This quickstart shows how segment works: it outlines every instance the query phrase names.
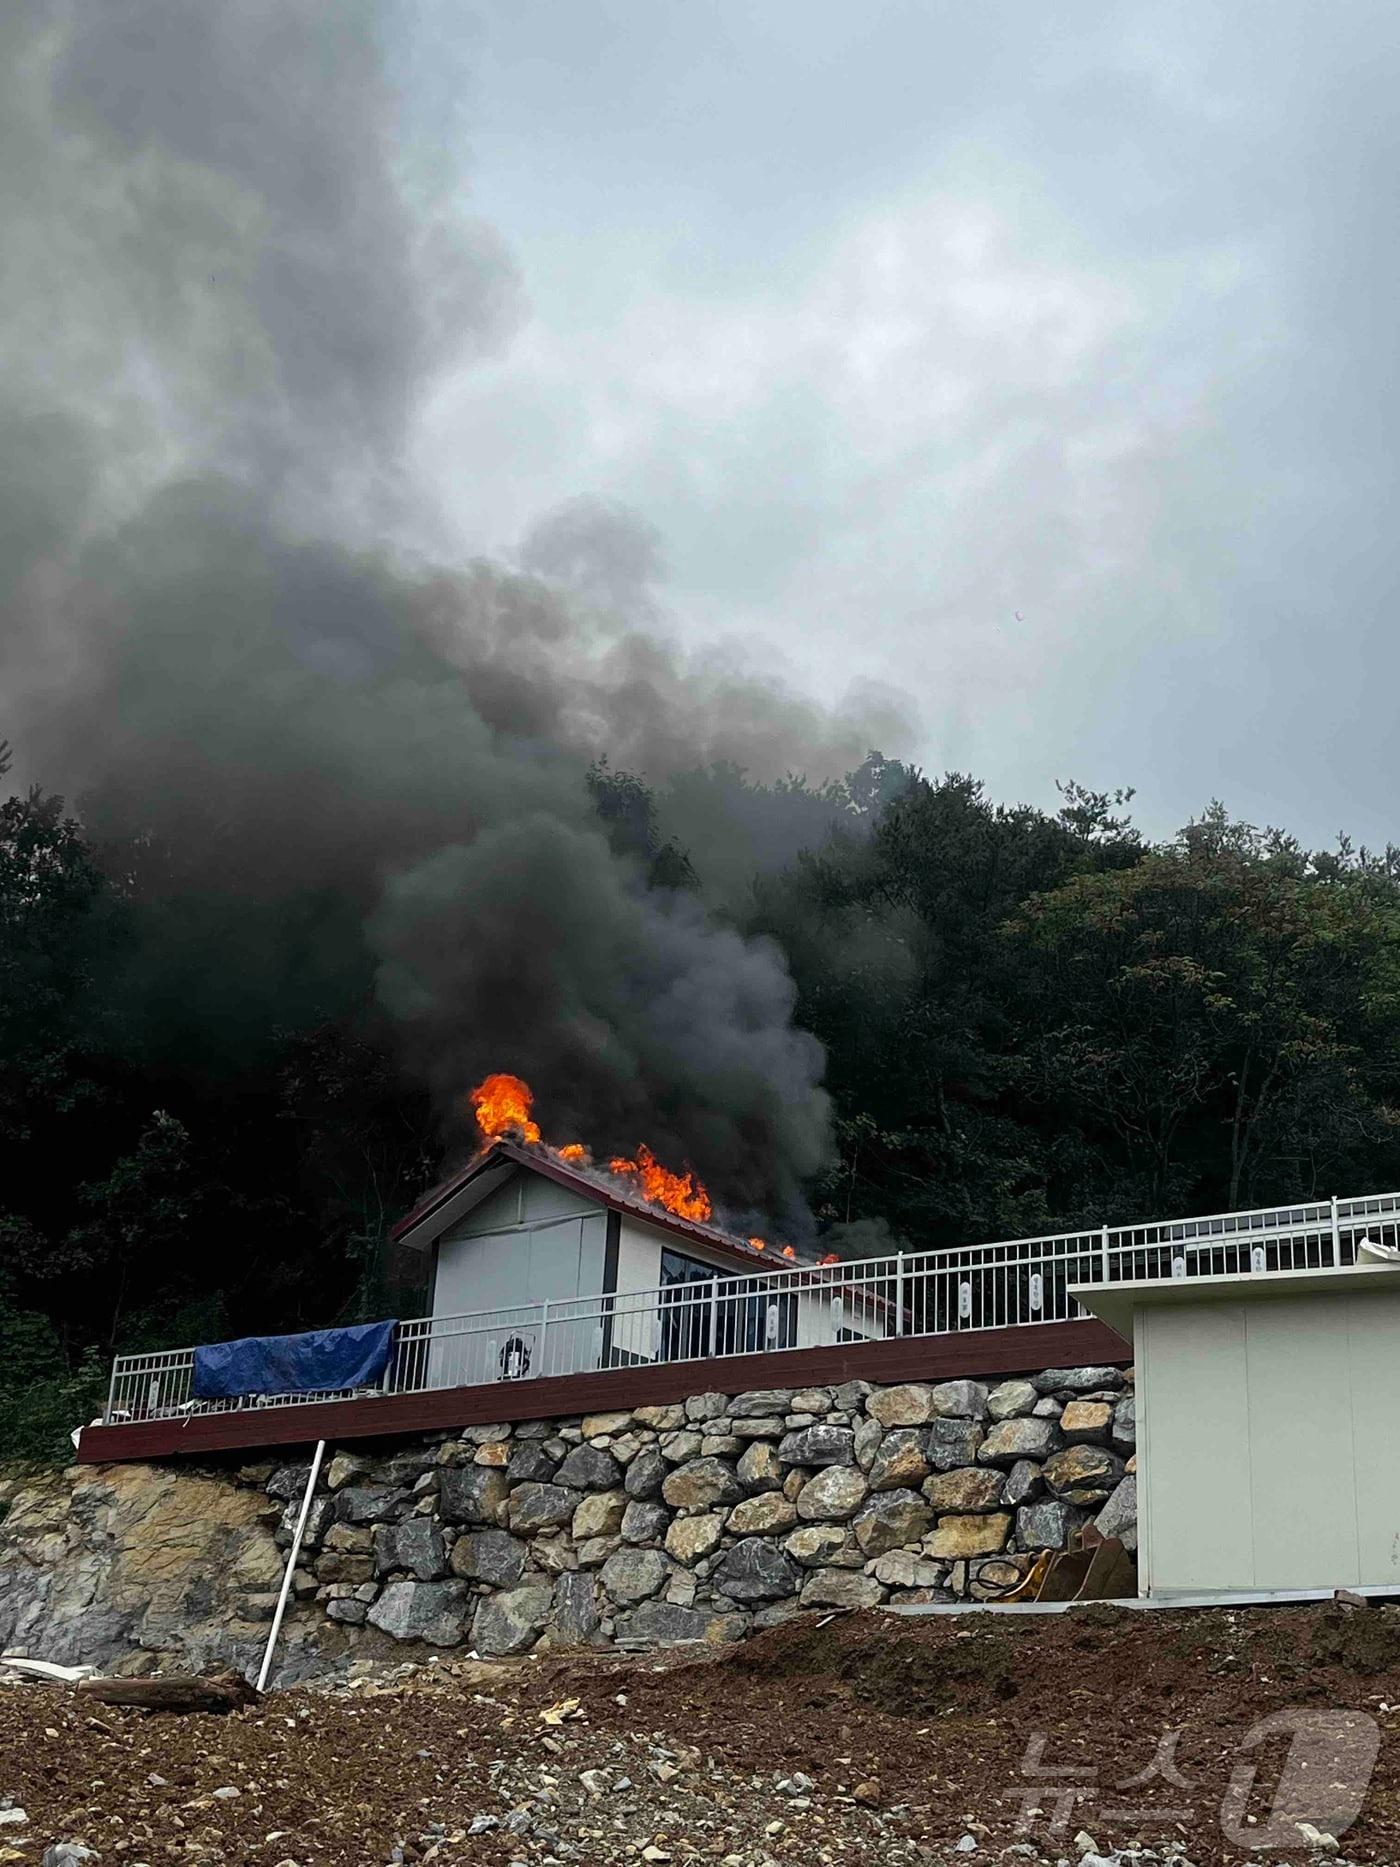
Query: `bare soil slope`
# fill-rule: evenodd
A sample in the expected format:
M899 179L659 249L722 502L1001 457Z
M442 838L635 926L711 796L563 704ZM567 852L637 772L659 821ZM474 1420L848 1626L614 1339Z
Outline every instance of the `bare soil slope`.
M59 1690L29 1686L0 1690L0 1788L29 1818L0 1824L0 1860L33 1860L55 1839L80 1841L111 1862L296 1862L301 1867L377 1867L394 1859L510 1863L715 1860L732 1866L1074 1860L1081 1830L1106 1854L1141 1843L1166 1859L1175 1847L1199 1867L1248 1857L1221 1829L1220 1811L1232 1771L1251 1761L1259 1767L1247 1809L1265 1823L1288 1741L1278 1736L1246 1756L1240 1745L1267 1714L1348 1709L1379 1728L1380 1754L1361 1817L1342 1837L1341 1859L1400 1863L1400 1609L1313 1608L1146 1614L1092 1607L1054 1618L804 1617L738 1647L643 1656L557 1655L492 1666L454 1658L281 1693L229 1718L157 1716L90 1705ZM1326 1830L1336 1793L1322 1781L1311 1804L1289 1812ZM1265 1850L1267 1860L1311 1858L1301 1830L1295 1848Z

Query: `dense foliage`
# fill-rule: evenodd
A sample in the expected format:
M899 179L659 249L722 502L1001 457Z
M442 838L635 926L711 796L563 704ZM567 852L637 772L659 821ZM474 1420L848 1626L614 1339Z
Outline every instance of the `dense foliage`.
M1067 787L1058 813L995 805L963 775L934 781L874 756L842 785L756 787L730 768L673 780L658 794L600 761L587 781L610 839L636 857L638 885L696 891L719 914L782 945L798 988L797 1019L826 1045L837 1132L832 1168L812 1193L817 1219L844 1251L900 1238L925 1245L1393 1185L1400 1179L1400 861L1342 847L1323 856L1212 811L1165 844L1145 842L1120 812L1126 800ZM210 1040L211 1021L178 1015L191 994L222 999L229 956L212 937L201 965L200 917L172 886L163 850L103 841L56 798L32 791L0 805L0 1454L46 1454L93 1407L109 1353L259 1328L348 1319L395 1300L385 1229L438 1167L441 1140L425 1095L399 1072L392 1034L375 1009L370 965L348 937L332 966L318 948L310 1010ZM710 853L688 833L700 798L738 828Z

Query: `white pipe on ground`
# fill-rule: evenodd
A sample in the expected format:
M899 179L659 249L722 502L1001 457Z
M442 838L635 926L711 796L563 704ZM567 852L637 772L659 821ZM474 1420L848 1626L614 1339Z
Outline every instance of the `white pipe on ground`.
M278 1601L256 1684L256 1690L261 1693L265 1687L300 1551L306 1524L326 1445L326 1440L319 1440L317 1444L293 1538L289 1551Z

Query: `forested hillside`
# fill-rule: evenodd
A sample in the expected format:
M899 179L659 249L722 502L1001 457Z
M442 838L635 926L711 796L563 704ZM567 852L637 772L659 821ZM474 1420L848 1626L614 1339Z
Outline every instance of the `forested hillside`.
M796 987L795 1023L823 1044L835 1139L808 1189L814 1225L842 1252L959 1242L1114 1219L1260 1203L1400 1184L1400 856L1307 852L1284 835L1234 823L1218 806L1163 844L1142 839L1123 815L1127 800L1066 787L1058 813L994 804L970 777L931 779L874 755L842 784L755 784L728 766L669 777L656 790L599 762L587 780L597 818L638 895L694 897L720 925L777 942ZM101 798L65 801L36 788L0 805L0 1453L43 1453L92 1408L110 1352L349 1318L412 1294L387 1287L386 1227L467 1137L445 1123L400 1049L355 908L316 891L227 937L204 849L197 888L182 883L182 853L153 835L103 834ZM535 1081L542 1116L568 1086Z

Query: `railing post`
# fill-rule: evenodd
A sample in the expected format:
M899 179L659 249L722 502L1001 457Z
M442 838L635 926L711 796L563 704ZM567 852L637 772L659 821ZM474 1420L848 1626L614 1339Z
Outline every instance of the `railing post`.
M1334 1267L1341 1267L1341 1249L1339 1223L1338 1200L1337 1196L1333 1195L1330 1202L1331 1218L1332 1253Z
M897 1255L896 1284L896 1333L902 1335L906 1333L905 1312L905 1269L904 1254L901 1250Z
M104 1423L111 1424L113 1414L115 1410L115 1397L117 1377L117 1366L118 1358L114 1356L112 1365L107 1402L104 1414Z
M547 1335L550 1306L548 1300L543 1300L540 1306L539 1337L539 1350L537 1376L541 1376L546 1372L547 1354Z
M1109 1228L1105 1223L1101 1231L1101 1280L1105 1283L1110 1282L1110 1261Z
M717 1356L719 1352L719 1279L717 1275L711 1282L710 1311L709 1356Z

